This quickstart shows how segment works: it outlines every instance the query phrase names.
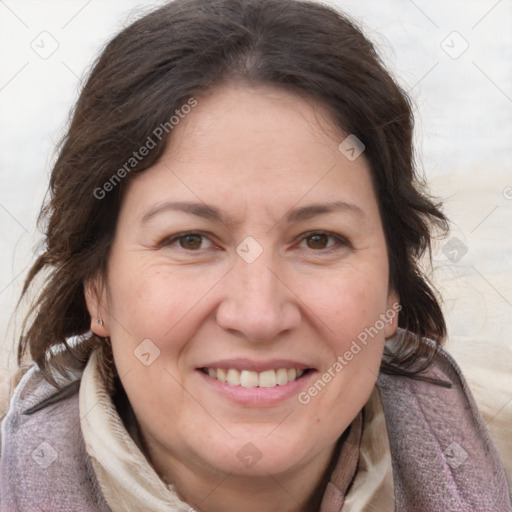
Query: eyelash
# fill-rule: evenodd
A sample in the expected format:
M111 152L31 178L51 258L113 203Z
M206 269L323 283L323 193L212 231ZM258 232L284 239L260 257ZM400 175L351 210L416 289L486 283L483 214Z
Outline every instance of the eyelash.
M322 235L334 240L335 244L322 249L317 250L311 249L314 252L333 252L342 248L351 247L350 243L345 237L326 231L313 231L302 234L300 238L300 242L304 241L316 235Z
M167 238L162 241L159 245L159 247L171 246L172 245L180 240L190 236L197 236L209 239L211 241L209 236L207 234L200 232L196 232L192 231L190 232L186 232L175 235ZM192 250L188 250L181 247L178 248L188 252L199 252L200 249L196 251Z
M345 238L339 235L326 231L310 231L312 232L307 232L301 235L299 239L299 244L316 235L326 236L336 242L332 245L321 249L310 249L311 251L320 253L321 252L328 253L333 252L341 248L352 247L349 241ZM190 236L196 236L206 238L212 243L209 235L202 232L190 231L192 232L185 232L174 235L163 240L158 246L160 248L170 246L179 242L180 240ZM187 252L198 252L209 249L211 248L190 250L182 247L177 247L180 249Z

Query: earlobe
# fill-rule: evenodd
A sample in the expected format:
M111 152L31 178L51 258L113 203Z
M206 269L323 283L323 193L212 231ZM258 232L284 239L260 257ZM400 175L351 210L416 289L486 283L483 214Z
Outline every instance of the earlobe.
M387 307L385 315L386 317L385 338L387 339L392 337L396 334L398 327L398 322L399 314L402 308L399 297L397 293L393 291L389 294L387 302Z
M108 320L108 313L105 287L102 279L97 277L86 281L84 287L85 299L88 311L91 319L90 324L90 330L100 337L106 337L110 335Z

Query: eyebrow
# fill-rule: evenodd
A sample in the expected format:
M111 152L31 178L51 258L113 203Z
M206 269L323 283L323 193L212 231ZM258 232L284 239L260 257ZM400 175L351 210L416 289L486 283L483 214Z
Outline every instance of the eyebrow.
M150 209L143 217L141 222L144 224L148 222L157 215L169 211L179 211L199 217L214 221L219 221L228 225L228 221L218 208L204 203L192 202L165 202ZM291 209L284 218L287 223L297 222L307 220L316 216L326 214L333 213L338 211L356 214L364 217L364 212L360 207L352 203L341 201L337 201L329 203L319 203Z
M364 213L362 209L355 204L342 201L337 201L329 203L320 203L292 209L285 217L286 221L290 223L307 220L311 218L319 215L333 213L338 211L356 214L360 216L364 217Z
M225 220L220 210L215 207L203 203L187 202L167 202L156 206L151 209L143 216L142 221L143 224L147 222L158 214L168 211L180 211L203 218L211 220L224 222Z

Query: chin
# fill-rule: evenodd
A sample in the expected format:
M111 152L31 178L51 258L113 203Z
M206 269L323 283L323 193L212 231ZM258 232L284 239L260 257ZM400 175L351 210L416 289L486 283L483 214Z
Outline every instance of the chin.
M310 436L303 437L296 439L285 433L272 439L271 431L265 425L265 432L252 435L247 434L234 437L227 442L223 440L219 440L220 445L216 451L212 440L209 444L208 454L216 453L215 457L208 461L218 471L243 477L265 476L290 473L299 467L309 459L307 455L310 451L306 445L311 443ZM255 431L254 426L251 430Z

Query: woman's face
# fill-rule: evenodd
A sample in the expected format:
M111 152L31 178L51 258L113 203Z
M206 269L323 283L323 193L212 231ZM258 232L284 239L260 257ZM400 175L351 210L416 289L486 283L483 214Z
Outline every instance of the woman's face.
M395 333L398 315L396 297L388 287L388 263L385 240L367 161L350 148L350 139L339 149L347 135L334 127L322 105L278 88L229 84L197 99L197 105L174 127L169 148L158 163L131 181L122 204L105 283L97 304L88 292L88 305L94 320L98 309L105 325L93 324L96 333L111 336L115 363L155 466L165 473L214 472L236 475L288 475L329 457L338 438L367 401L377 377L385 339Z

